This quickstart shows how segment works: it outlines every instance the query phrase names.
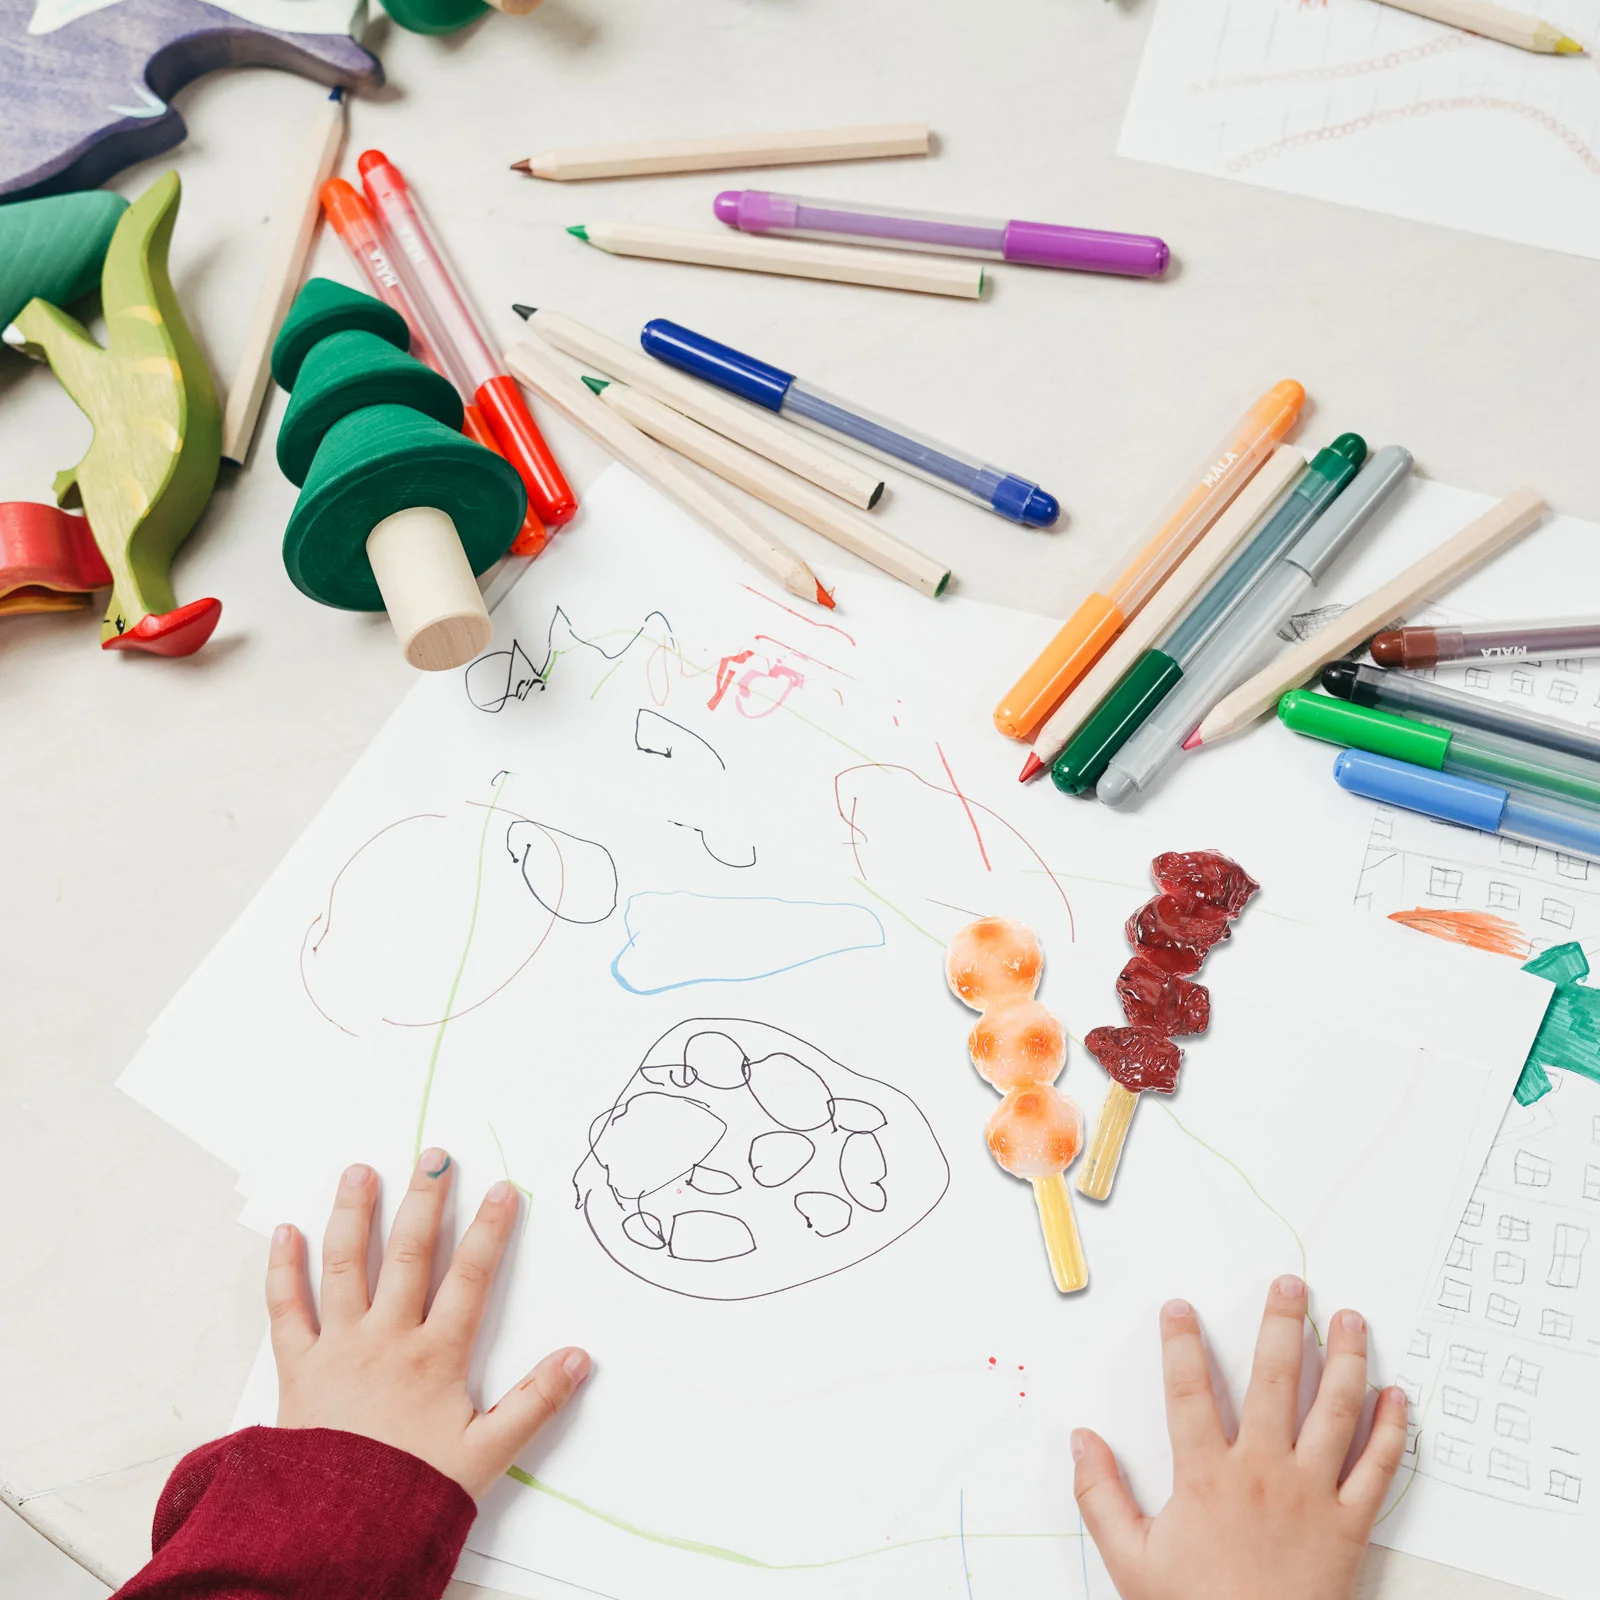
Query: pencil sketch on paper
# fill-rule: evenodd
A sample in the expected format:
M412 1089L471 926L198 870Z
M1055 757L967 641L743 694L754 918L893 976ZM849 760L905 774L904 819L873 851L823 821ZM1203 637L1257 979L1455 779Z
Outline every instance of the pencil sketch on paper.
M598 1243L618 1266L650 1284L691 1298L740 1301L789 1290L855 1266L902 1238L937 1206L949 1186L949 1166L931 1126L911 1098L889 1084L850 1069L799 1037L766 1023L737 1018L690 1018L655 1041L612 1105L593 1120L584 1158L573 1175L577 1203Z
M1540 246L1600 258L1600 216L1594 203L1600 174L1600 77L1589 59L1536 55L1370 0L1307 6L1296 0L1163 0L1152 25L1118 149L1124 155ZM1592 48L1600 34L1600 0L1565 0L1560 25Z
M633 741L636 752L667 763L656 771L667 818L675 826L693 833L710 859L733 870L747 870L758 863L757 845L731 803L726 781L727 763L715 746L696 731L647 707L640 707L635 718Z

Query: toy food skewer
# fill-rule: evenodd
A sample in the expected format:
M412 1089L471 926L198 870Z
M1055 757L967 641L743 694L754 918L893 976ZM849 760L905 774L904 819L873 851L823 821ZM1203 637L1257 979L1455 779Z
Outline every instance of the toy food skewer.
M1004 1171L1032 1182L1052 1275L1060 1293L1073 1293L1085 1287L1089 1276L1064 1173L1083 1145L1083 1121L1075 1102L1051 1087L1066 1063L1066 1035L1058 1019L1033 998L1042 974L1043 952L1033 931L1006 918L985 917L959 930L946 949L946 977L951 990L965 1004L983 1013L967 1038L973 1067L1005 1097L986 1125L986 1138L991 1154Z
M1031 1181L1055 1285L1062 1294L1079 1291L1088 1284L1088 1270L1064 1173L1083 1146L1082 1116L1074 1102L1045 1083L1009 1091L986 1126L986 1140L997 1163L1011 1175Z
M1210 1021L1210 997L1205 985L1189 981L1212 945L1230 937L1232 923L1260 887L1237 863L1215 851L1163 853L1152 862L1152 875L1161 892L1135 911L1125 926L1134 954L1119 974L1116 987L1128 1026L1091 1029L1084 1042L1111 1079L1076 1183L1084 1197L1101 1201L1108 1199L1140 1093L1171 1094L1175 1091L1183 1054L1172 1037L1205 1033Z
M304 287L273 346L273 375L291 394L276 447L284 475L303 488L284 535L284 561L292 581L312 599L347 610L387 610L409 664L429 672L465 665L487 645L493 629L475 578L507 552L523 521L527 501L519 473L508 461L461 435L462 399L450 381L405 353L410 340L404 317L382 301L318 277Z

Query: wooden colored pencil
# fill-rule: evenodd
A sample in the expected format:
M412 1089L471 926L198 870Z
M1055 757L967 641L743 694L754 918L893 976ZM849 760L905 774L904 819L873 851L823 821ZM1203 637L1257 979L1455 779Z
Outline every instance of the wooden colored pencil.
M710 485L692 475L674 456L623 419L559 364L552 351L534 338L510 347L505 358L512 374L618 459L663 492L790 592L831 609L835 602L801 558Z
M1292 446L1278 445L1212 527L1124 628L1039 731L1021 777L1025 781L1054 761L1132 664L1149 648L1197 595L1201 593L1254 526L1305 468L1305 456Z
M604 383L599 391L602 401L647 435L932 598L941 594L950 579L950 569L900 541L868 519L847 508L799 478L653 398L615 381ZM592 386L600 380L584 380Z
M1194 743L1212 743L1237 731L1275 707L1283 694L1310 681L1326 664L1358 646L1537 525L1546 511L1545 503L1533 490L1523 487L1308 638L1265 667L1220 702L1200 725Z
M1392 7L1529 51L1550 54L1583 54L1583 46L1552 25L1521 12L1484 0L1382 0Z
M629 348L569 316L551 310L513 307L547 343L604 375L658 399L674 409L859 508L872 509L886 488L882 474L861 468L827 450L804 431L647 356L636 346Z
M982 263L961 258L928 256L776 238L755 237L731 231L713 232L623 223L601 223L568 227L569 234L612 254L972 299L980 299L985 278Z
M267 265L242 354L226 402L223 419L221 454L225 459L242 464L247 457L266 392L272 342L296 292L308 258L320 212L320 191L336 166L346 126L344 91L337 89L323 101L285 194L285 204L267 260Z
M637 141L544 151L513 163L513 169L554 182L769 166L802 165L849 160L928 155L931 133L926 123L913 122L762 134L741 134L694 138Z

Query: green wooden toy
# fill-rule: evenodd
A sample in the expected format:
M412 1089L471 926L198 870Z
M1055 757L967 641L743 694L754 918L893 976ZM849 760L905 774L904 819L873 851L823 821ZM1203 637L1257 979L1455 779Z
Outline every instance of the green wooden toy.
M36 296L60 306L70 305L97 286L110 240L128 204L122 196L106 191L94 190L0 205L0 328L10 323L28 302Z
M190 655L208 640L220 617L221 603L212 597L178 607L169 576L172 558L211 497L220 459L221 411L211 378L171 287L167 254L180 200L180 180L168 172L127 209L113 232L101 276L101 306L108 325L108 348L102 348L73 317L44 299L32 298L5 332L6 341L45 361L95 428L92 443L80 463L59 473L54 483L59 504L82 506L112 579L112 596L100 630L102 647L171 655Z
M464 415L460 395L450 383L406 353L409 337L404 320L373 298L321 278L304 286L279 333L272 356L273 375L291 394L277 444L279 465L302 490L285 532L283 555L291 581L314 600L346 610L387 610L408 663L425 671L464 666L485 648L493 630L475 578L507 553L521 527L526 507L525 489L513 466L458 432Z

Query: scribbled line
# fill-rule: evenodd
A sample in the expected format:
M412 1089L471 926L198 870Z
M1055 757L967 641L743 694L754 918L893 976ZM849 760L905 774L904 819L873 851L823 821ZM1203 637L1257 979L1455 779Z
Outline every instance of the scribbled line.
M772 896L720 897L684 891L642 891L629 897L623 909L623 920L628 939L611 963L611 975L624 990L635 995L653 995L707 983L748 983L761 981L837 956L886 946L887 936L880 919L869 908L848 902L813 902ZM641 987L622 974L621 965L644 933L632 926L635 903L644 899L652 902L679 897L713 904L779 906L805 910L859 911L870 917L879 932L876 940L827 948L774 967L742 974L713 973Z
M1575 131L1543 109L1527 103L1490 96L1464 96L1422 102L1370 113L1346 122L1284 138L1233 158L1226 164L1229 172L1239 172L1277 157L1314 144L1336 140L1388 124L1443 112L1496 111L1518 116L1539 125L1556 137L1594 174L1600 177L1600 157Z
M478 844L474 896L466 938L446 1002L446 1015L439 1023L430 1052L419 1110L414 1144L413 1163L420 1159L424 1130L439 1058L449 1020L470 953L482 897L484 859L490 824L501 791L510 776L502 773L491 796L491 806L486 812Z
M858 681L854 675L845 672L830 663L797 648L773 636L762 633L756 633L753 638L758 642L763 640L775 644L780 648L853 682Z
M705 830L693 824L672 821L672 825L693 832L699 839L703 848L710 857L720 865L738 870L753 868L758 861L757 848L753 842L750 846L750 859L746 861L732 861L718 855L712 848L706 836Z
M555 661L568 652L558 647L555 641L557 623L564 623L573 645L594 651L607 661L620 662L641 638L652 619L659 619L669 640L676 640L670 620L659 610L651 610L618 651L607 651L599 641L579 635L563 606L555 606L547 628L542 661L536 666L515 639L508 650L491 652L473 661L463 671L463 683L468 699L478 710L493 714L501 711L510 700L524 701L533 687L545 688ZM499 662L505 661L503 673Z
M1523 959L1530 955L1532 948L1530 939L1516 923L1491 913L1466 910L1446 910L1418 907L1389 914L1388 920L1448 942L1453 942L1491 953Z
M1051 881L1062 901L1068 917L1070 940L1075 943L1075 916L1069 899L1057 875L1027 838L999 813L979 801L969 800L957 790L946 788L924 777L914 769L900 764L867 761L836 773L833 783L837 815L850 831L852 841L870 842L867 835L856 822L853 814L846 816L842 803L841 782L856 771L876 771L902 773L936 793L949 795L959 800L970 816L972 808L984 813L1005 828L1024 848Z
M962 806L975 837L986 871L992 872L993 870L984 842L970 803L965 795L961 790L948 760L940 745L936 742L935 747L950 783L952 790Z
M1307 1278L1307 1257L1303 1241L1295 1228L1281 1212L1268 1201L1241 1167L1229 1157L1188 1128L1167 1105L1157 1100L1157 1105L1183 1134L1233 1170L1260 1204L1287 1229L1294 1241L1299 1255L1302 1281Z
M660 745L651 742L644 732L644 720L647 716L654 721L676 730L705 748L717 762L720 768L726 772L727 764L716 749L698 733L648 708L640 708L636 716L634 732L634 746L640 753L671 759L678 751L669 734L660 736Z
M960 1554L967 1597L967 1600L973 1600L970 1566L968 1558L964 1516L964 1488L958 1491L958 1531Z
M747 585L741 585L746 591L792 616L812 626L840 634L854 647L857 643L856 639L844 629L832 623L809 617Z
M916 922L898 906L889 900L860 877L853 877L852 881L897 915L913 929L942 949L946 942Z
M446 820L441 813L420 813L397 820L385 826L363 843L342 865L330 884L325 908L309 925L303 938L298 960L300 980L307 999L324 1019L350 1037L359 1037L352 1030L343 1026L319 1004L312 992L306 970L306 954L316 955L331 929L334 900L341 880L360 855L386 834L396 828L418 820ZM316 933L320 923L321 931Z
M508 855L517 865L525 886L536 902L553 917L570 924L587 926L605 921L616 909L620 886L614 856L605 845L531 819L521 819L512 823L507 831L505 842ZM581 909L562 910L566 896L566 861L560 839L604 855L608 886L602 889L598 898ZM558 863L558 881L553 905L544 899L528 873L528 858L534 846L531 841L519 851L513 837L522 827L531 828L543 836L553 849Z
M1427 58L1465 48L1469 41L1461 34L1452 34L1420 45L1374 57L1332 65L1265 73L1220 76L1190 85L1188 92L1195 95L1214 92L1306 82L1335 81L1393 70Z
M520 1467L512 1466L507 1475L523 1486L528 1487L624 1533L647 1542L747 1568L768 1571L814 1571L842 1566L913 1548L956 1541L960 1536L955 1532L883 1544L874 1548L828 1559L792 1563L771 1562L730 1548L657 1532L589 1504L535 1477ZM1082 1540L1082 1532L966 1534L968 1541L1003 1541Z

